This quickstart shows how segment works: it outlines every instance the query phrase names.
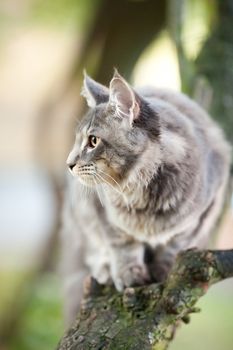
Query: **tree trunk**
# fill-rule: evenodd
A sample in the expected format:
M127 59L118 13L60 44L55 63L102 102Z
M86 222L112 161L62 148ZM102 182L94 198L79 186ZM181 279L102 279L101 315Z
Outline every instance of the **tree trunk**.
M190 313L200 311L194 307L198 300L212 284L229 277L233 277L233 250L225 251L205 251L189 250L179 255L175 264L166 281L162 284L153 284L145 286L125 289L123 294L108 286L102 287L93 280L86 281L84 300L76 321L63 337L56 350L86 350L90 349L113 350L166 350L173 338L176 328L182 322L188 323Z

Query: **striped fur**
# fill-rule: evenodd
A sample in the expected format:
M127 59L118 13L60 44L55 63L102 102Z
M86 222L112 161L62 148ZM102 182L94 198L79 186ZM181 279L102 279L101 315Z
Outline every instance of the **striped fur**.
M230 149L219 128L197 104L182 94L152 88L134 89L116 72L110 84L110 91L86 76L84 83L84 95L91 107L76 131L76 140L67 161L73 176L69 181L63 219L64 265L66 280L68 320L72 319L78 306L77 292L80 294L82 281L85 275L91 274L101 283L113 282L118 290L122 290L125 286L145 283L151 280L160 280L164 278L179 251L195 246L201 248L206 246L211 232L221 211L229 173ZM88 140L90 135L95 135L101 140L95 149L89 149Z

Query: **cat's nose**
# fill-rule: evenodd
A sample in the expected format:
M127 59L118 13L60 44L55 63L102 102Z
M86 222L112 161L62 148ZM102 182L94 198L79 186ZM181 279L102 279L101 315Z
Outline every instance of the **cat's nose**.
M68 166L71 171L72 171L76 164L77 163L67 163Z

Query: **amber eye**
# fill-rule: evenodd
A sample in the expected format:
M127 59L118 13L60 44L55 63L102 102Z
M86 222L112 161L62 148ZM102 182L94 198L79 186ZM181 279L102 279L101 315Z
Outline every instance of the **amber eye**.
M90 135L88 139L88 146L91 148L95 148L98 144L100 140L101 139L93 135Z

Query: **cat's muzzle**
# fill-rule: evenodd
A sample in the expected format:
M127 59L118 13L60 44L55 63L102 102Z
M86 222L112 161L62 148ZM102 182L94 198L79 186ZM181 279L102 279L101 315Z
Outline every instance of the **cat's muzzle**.
M89 164L80 166L77 164L71 169L70 170L73 176L77 177L79 181L83 184L87 186L93 187L94 186L98 183L98 179L96 176L96 169L94 165L95 164Z

